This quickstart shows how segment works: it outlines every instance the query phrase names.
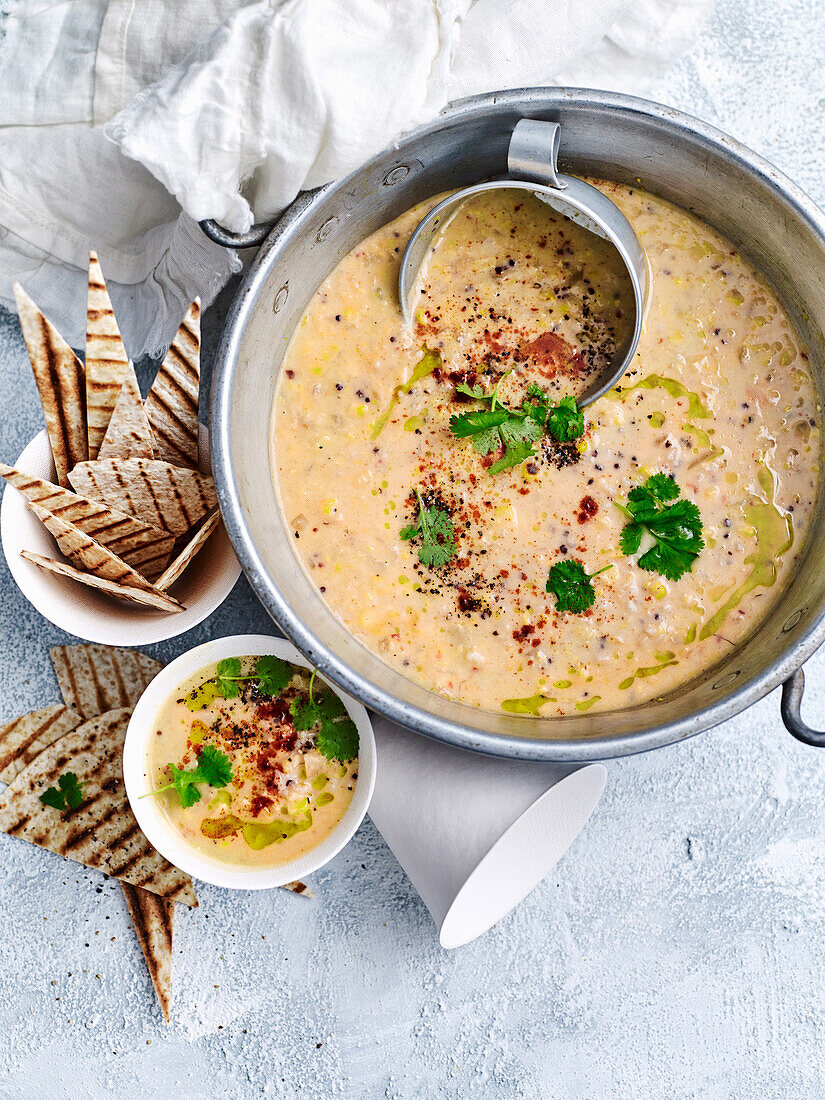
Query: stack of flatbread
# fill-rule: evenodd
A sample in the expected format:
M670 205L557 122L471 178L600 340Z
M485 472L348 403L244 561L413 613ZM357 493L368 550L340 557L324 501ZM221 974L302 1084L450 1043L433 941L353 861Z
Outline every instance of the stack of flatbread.
M169 591L221 521L213 479L199 469L200 308L197 299L189 308L144 402L132 366L125 352L97 255L90 253L85 365L19 285L14 286L20 319L44 413L56 474L56 485L0 463L0 475L24 495L29 506L53 536L64 559L50 558L24 550L22 555L40 567L144 608L178 613L184 607Z
M72 859L120 880L125 899L165 1018L170 1018L173 918L176 904L198 905L191 878L168 862L152 847L140 829L127 800L122 772L122 748L131 710L162 664L134 650L95 645L59 646L49 651L64 701L22 716L0 727L0 780L8 785L0 795L0 830ZM41 795L51 787L59 788L65 774L72 773L80 784L81 805L61 811L41 801ZM285 887L297 893L312 894L304 884L296 881Z

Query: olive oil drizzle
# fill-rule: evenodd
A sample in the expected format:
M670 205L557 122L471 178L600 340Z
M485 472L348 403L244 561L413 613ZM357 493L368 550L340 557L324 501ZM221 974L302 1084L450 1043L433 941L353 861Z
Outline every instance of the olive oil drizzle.
M538 693L530 697L506 699L501 703L502 709L510 713L526 715L527 714L537 717L540 715L540 708L547 703L558 701L554 697L550 697L540 693Z
M371 433L371 439L376 440L386 426L400 398L410 393L415 384L432 374L441 364L441 357L439 352L425 347L421 358L406 381L396 386L393 390L388 407L375 423Z
M698 394L676 379L652 373L632 385L614 388L607 396L622 401L633 391L639 389L663 389L673 398L687 398L688 404L686 418L682 425L683 430L695 437L698 447L706 449L712 453L703 457L703 461L710 461L724 454L724 449L715 447L710 437L713 433L713 429L705 430L696 426L693 421L700 419L713 419L713 414L703 402ZM652 413L650 422L657 428L663 426L664 418L661 413Z
M777 474L763 461L758 473L759 484L765 494L764 498L757 496L743 506L742 513L746 522L755 532L757 545L754 551L745 558L745 563L752 566L751 572L744 581L702 627L699 637L704 640L716 633L732 610L736 608L743 598L757 587L772 587L778 578L778 563L794 542L794 528L792 516L780 508L776 503Z

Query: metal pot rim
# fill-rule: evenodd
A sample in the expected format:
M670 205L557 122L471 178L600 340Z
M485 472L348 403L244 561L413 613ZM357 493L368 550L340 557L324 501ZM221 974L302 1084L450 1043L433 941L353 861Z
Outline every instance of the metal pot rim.
M270 276L269 253L317 199L341 188L362 171L363 166L348 176L297 198L269 232L230 307L218 351L212 389L212 463L225 525L251 586L271 616L289 638L325 676L372 709L412 731L460 748L508 758L561 762L607 759L648 751L678 742L712 727L740 713L791 677L825 640L825 615L820 615L758 675L717 703L678 720L646 728L638 733L554 741L487 733L461 723L449 721L400 700L358 675L317 639L307 624L293 614L270 577L248 534L232 465L229 426L230 393L245 326L258 293ZM553 103L613 110L654 120L676 134L744 168L788 204L825 247L825 215L797 185L766 160L720 130L681 111L637 97L591 89L571 88L529 88L479 95L450 104L436 119L407 133L395 145L399 152L424 140L446 119L457 121L507 107L524 112L552 109Z

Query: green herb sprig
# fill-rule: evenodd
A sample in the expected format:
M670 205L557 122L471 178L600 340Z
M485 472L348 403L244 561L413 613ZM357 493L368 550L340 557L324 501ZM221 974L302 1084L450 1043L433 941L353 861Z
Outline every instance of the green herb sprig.
M211 745L206 745L200 753L194 768L185 770L171 763L166 766L172 778L171 782L149 793L154 795L173 788L178 793L182 808L189 808L201 799L201 794L197 784L207 784L215 788L222 788L228 785L232 777L232 767L230 759L226 754Z
M485 393L479 385L472 386L462 383L456 387L456 391L476 400L489 403L489 409L453 415L450 420L450 431L459 438L470 438L477 454L486 455L504 448L504 454L488 468L491 475L516 466L536 453L534 445L542 436L545 431L558 441L568 442L579 437L584 432L584 419L573 397L566 396L556 405L551 404L547 395L539 386L532 384L528 387L527 395L519 408L510 408L499 401L499 391L505 374L490 393Z
M357 729L340 698L331 691L324 690L317 694L313 693L315 674L314 670L309 685L308 697L297 697L290 702L290 709L296 730L308 731L320 725L316 740L317 749L328 759L345 763L355 758L359 750L359 737Z
M607 565L591 574L587 573L582 562L571 558L554 563L550 568L546 585L546 591L555 595L557 611L562 612L570 611L576 614L582 614L594 604L596 597L592 582L592 578L604 572L612 567L612 563Z
M43 804L63 812L69 809L77 809L82 803L82 785L77 776L74 772L69 771L59 776L57 787L50 787L39 796L39 801Z
M672 581L677 581L687 572L691 571L694 561L705 545L701 515L696 505L692 502L680 497L681 490L674 479L662 472L649 477L642 486L638 486L629 492L627 506L616 504L629 520L621 532L620 544L623 554L630 556L639 552L644 532L653 538L654 544L639 557L637 563L641 568L659 573Z
M418 556L421 563L435 568L445 565L456 553L455 533L453 524L448 511L434 506L426 507L420 492L416 487L415 492L418 504L418 521L403 528L400 533L401 540L410 540L421 537L421 544L418 550Z
M256 661L253 674L242 675L240 658L227 658L218 662L216 676L206 681L187 695L185 701L188 708L193 712L202 709L219 697L226 699L239 697L242 683L254 681L261 694L270 697L280 694L289 683L293 675L293 670L289 663L272 655L262 655Z

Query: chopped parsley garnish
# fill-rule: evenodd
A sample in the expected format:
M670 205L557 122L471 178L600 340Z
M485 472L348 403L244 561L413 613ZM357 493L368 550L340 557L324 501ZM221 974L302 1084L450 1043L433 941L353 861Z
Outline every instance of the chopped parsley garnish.
M78 808L82 802L82 795L81 784L74 772L69 771L61 775L58 779L58 786L49 788L39 796L39 801L43 804L58 810L62 812L69 808L74 809Z
M695 503L680 497L680 488L674 479L661 472L649 477L642 486L638 486L629 493L627 506L617 505L629 519L621 534L620 543L622 552L628 556L638 553L645 531L653 540L653 545L638 558L638 565L644 569L656 572L675 582L686 572L691 570L694 561L704 546L701 515Z
M170 783L150 793L155 794L174 788L179 795L182 808L189 808L201 799L201 794L197 784L207 784L215 788L222 788L228 785L232 777L232 768L230 758L224 753L211 745L206 745L199 754L195 768L188 770L184 770L171 763L166 766L173 779Z
M320 729L316 738L316 747L328 759L346 763L358 756L359 738L357 729L340 698L331 691L324 690L317 695L313 695L314 671L310 682L308 698L298 697L292 700L290 708L296 730L307 731L320 724Z
M418 517L416 523L406 526L400 531L401 540L411 540L420 536L421 544L418 550L419 560L425 565L437 568L446 564L456 554L455 534L453 524L449 514L446 510L435 506L426 507L417 487L415 493L418 503Z
M526 459L535 455L534 443L540 439L545 430L557 440L565 442L578 438L584 431L583 417L572 397L564 397L558 405L551 405L546 394L535 384L529 385L526 397L519 408L513 409L503 405L497 397L504 375L491 393L486 394L479 385L471 386L461 383L456 390L476 400L490 402L490 408L453 415L450 420L450 431L459 438L470 438L475 452L484 455L503 449L505 453L488 468L491 475L516 466Z
M556 610L560 612L570 611L580 615L594 604L596 596L592 583L592 578L612 567L611 563L592 574L587 573L582 562L576 559L566 559L555 563L550 568L546 585L546 591L555 595L556 601Z

